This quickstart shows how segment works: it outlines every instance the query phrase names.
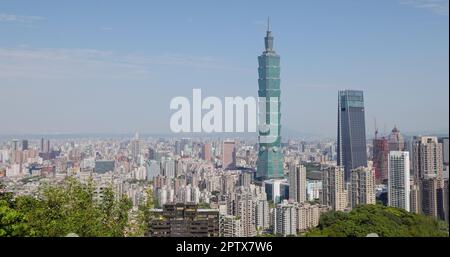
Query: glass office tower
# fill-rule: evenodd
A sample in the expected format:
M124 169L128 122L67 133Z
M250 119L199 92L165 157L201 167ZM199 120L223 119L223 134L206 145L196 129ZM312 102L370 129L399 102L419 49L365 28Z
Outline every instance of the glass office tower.
M258 83L259 87L258 94L260 100L259 119L259 147L257 167L257 172L256 176L258 180L274 179L283 177L283 159L281 151L281 141L280 132L281 128L280 121L281 117L280 108L280 57L273 49L273 37L268 24L265 40L265 50L262 55L258 57L259 66L258 70L259 76ZM265 108L265 113L262 109Z
M367 166L366 136L365 131L365 116L363 92L355 90L338 91L338 120L337 143L337 164L344 167L345 181L349 182L351 170L363 166Z

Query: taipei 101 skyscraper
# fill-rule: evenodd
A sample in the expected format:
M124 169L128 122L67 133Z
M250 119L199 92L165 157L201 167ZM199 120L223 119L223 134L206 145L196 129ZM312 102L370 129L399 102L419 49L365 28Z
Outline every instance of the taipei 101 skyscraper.
M273 48L273 36L270 27L269 19L267 29L265 40L265 51L258 58L259 66L258 71L259 77L258 82L259 88L258 92L259 100L259 135L258 139L259 143L259 147L256 178L261 181L271 179L283 178L283 157L281 151L281 138L280 134L281 130L280 119L281 119L280 106L280 56L276 54Z

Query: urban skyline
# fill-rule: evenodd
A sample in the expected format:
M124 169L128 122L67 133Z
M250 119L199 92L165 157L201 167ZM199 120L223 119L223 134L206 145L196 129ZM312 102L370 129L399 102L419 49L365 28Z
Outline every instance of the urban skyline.
M5 36L0 43L2 93L0 100L15 112L4 112L3 119L9 121L0 128L0 134L135 133L163 134L168 132L170 112L168 107L170 99L179 94L189 96L191 88L200 87L209 95L256 96L254 89L257 71L254 66L261 34L266 28L265 16L272 16L272 26L278 35L277 50L282 56L283 77L282 112L283 133L290 131L334 137L335 95L338 90L349 89L365 91L367 134L372 134L376 118L381 132L396 125L406 132L424 131L430 133L448 131L448 12L448 1L438 1L430 8L400 0L372 3L326 2L327 5L295 1L281 6L274 5L270 13L249 2L225 4L179 4L192 11L189 15L177 12L163 17L159 14L171 8L169 4L139 2L135 5L125 7L135 18L117 22L123 6L115 4L103 6L107 11L101 20L95 13L97 9L84 13L86 19L80 20L81 12L87 8L86 2L64 5L47 2L40 3L40 8L29 2L24 9L20 1L2 3L0 18L0 32ZM144 120L146 110L161 110ZM219 10L234 9L225 18ZM143 10L155 10L155 16L144 15ZM407 119L409 113L416 113L421 119ZM39 101L38 116L30 112ZM399 105L397 99L403 99L407 104ZM78 101L65 101L69 95ZM156 90L160 95L149 100ZM363 17L356 13L367 13ZM169 76L175 72L180 76Z
M144 66L160 65L138 55L114 60L120 63L105 81L98 80L95 65L110 69L107 59L115 56L108 53L82 49L69 59L64 51L48 56L31 51L25 54L0 48L0 55L9 58L6 73L0 76L8 85L0 90L9 94L13 84L20 83L22 61L14 62L15 58L42 61L43 70L64 61L73 62L73 72L80 75L88 88L67 87L66 81L81 82L58 68L54 76L32 78L29 87L37 86L44 81L63 83L61 95L57 96L45 89L38 95L19 86L15 89L22 97L4 97L5 130L15 127L17 135L0 136L0 218L0 236L33 237L317 237L449 237L449 133L406 134L408 128L403 121L417 120L426 129L440 129L419 111L430 107L442 121L441 112L448 115L448 109L437 108L447 105L449 99L420 95L420 101L414 101L417 88L409 81L409 89L398 94L392 86L388 91L380 85L381 97L368 99L368 95L378 96L369 88L325 88L321 93L334 91L334 99L325 99L302 106L303 99L310 98L309 91L304 88L293 95L291 85L284 86L285 75L293 67L312 71L289 61L283 63L285 52L288 59L297 55L296 51L278 52L278 30L273 28L269 17L266 24L263 50L252 65L256 71L248 98L248 88L227 86L227 80L216 80L219 73L245 81L238 65L232 69L214 66L210 59L198 66L192 60L171 71L181 84L177 87L167 85L150 87L148 93L133 91L134 86L126 86L127 90L141 95L130 98L119 91L126 87L119 83L151 82L153 73ZM41 126L52 129L70 126L70 122L85 127L101 125L112 130L116 129L108 118L133 131L134 135L100 132L93 134L53 134L27 136L23 129L37 130ZM0 34L2 23L17 23L34 30L33 24L48 20L42 16L22 16L0 13ZM155 135L146 134L130 120L131 115L144 123L167 124L174 133ZM209 80L224 83L220 90L225 94L225 104L211 92L218 93L217 88L196 86L190 83L200 74ZM440 0L435 0L433 9L401 0L399 5L441 16L449 16L441 10ZM332 121L333 136L329 135L308 118L293 119L291 115L300 113L319 121ZM166 93L173 98L167 102L167 110L177 110L171 117L164 118L164 107L149 106L165 98ZM373 131L368 125L369 105L382 112L373 121ZM390 128L379 129L377 122L395 117ZM189 34L181 45L190 48L194 34ZM91 86L108 81L118 83L117 87ZM192 85L192 100L180 95ZM439 88L448 91L448 87L441 73ZM15 107L33 105L25 115ZM78 63L77 58L87 54L90 63ZM189 251L184 242L177 245L176 251ZM344 65L335 69L351 69L356 77L358 69ZM57 125L52 123L53 111L59 112ZM198 244L207 254L212 244ZM436 87L428 86L426 92L441 93ZM74 66L81 65L93 74L86 74ZM43 71L29 66L31 76ZM100 27L103 32L115 31L114 27ZM324 108L334 116L319 115ZM373 4L356 4L356 8L368 7ZM291 125L304 135L285 128ZM426 100L438 105L421 105ZM224 41L222 47L230 47L230 41ZM25 128L19 121L33 124ZM168 63L179 65L180 58ZM308 128L315 128L314 133L308 135ZM408 116L400 109L407 106ZM386 81L394 77L382 75ZM27 99L30 95L35 101L30 103ZM201 131L217 131L217 135ZM402 69L397 66L391 75ZM102 109L103 115L98 115L97 109ZM156 28L155 43L159 40ZM201 92L207 88L206 98ZM395 106L389 106L389 101L395 102ZM165 72L154 73L163 77ZM111 97L114 92L119 98Z

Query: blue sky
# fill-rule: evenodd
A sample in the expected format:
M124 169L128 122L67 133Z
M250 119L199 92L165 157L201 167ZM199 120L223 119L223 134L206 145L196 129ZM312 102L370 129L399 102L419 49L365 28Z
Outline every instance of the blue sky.
M204 96L257 96L257 56L262 53L267 15L271 18L276 51L281 55L282 125L294 131L335 136L337 95L339 89L360 89L365 91L367 133L372 135L375 117L381 131L391 129L395 124L403 131L448 131L449 83L448 0L302 1L58 1L18 1L0 0L0 101L2 108L0 119L0 134L104 132L123 133L138 131L142 133L158 133L168 131L171 112L169 108L170 99L176 96L191 97L193 88L201 88Z

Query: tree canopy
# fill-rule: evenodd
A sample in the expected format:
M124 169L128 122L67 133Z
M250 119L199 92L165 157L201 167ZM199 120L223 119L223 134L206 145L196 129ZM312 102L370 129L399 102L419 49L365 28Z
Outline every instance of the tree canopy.
M71 233L86 237L99 236L123 236L128 220L128 213L131 208L131 202L127 197L121 196L116 197L110 188L105 188L100 197L94 197L95 193L92 183L86 185L79 182L73 178L67 178L62 185L46 185L40 188L40 197L24 196L19 196L12 200L9 194L0 196L0 236L50 236L52 237L65 236Z
M448 227L446 223L433 218L408 212L402 209L377 205L360 205L348 213L337 211L331 211L322 215L318 227L306 233L306 236L350 237L365 237L371 233L375 233L382 237L448 237Z

